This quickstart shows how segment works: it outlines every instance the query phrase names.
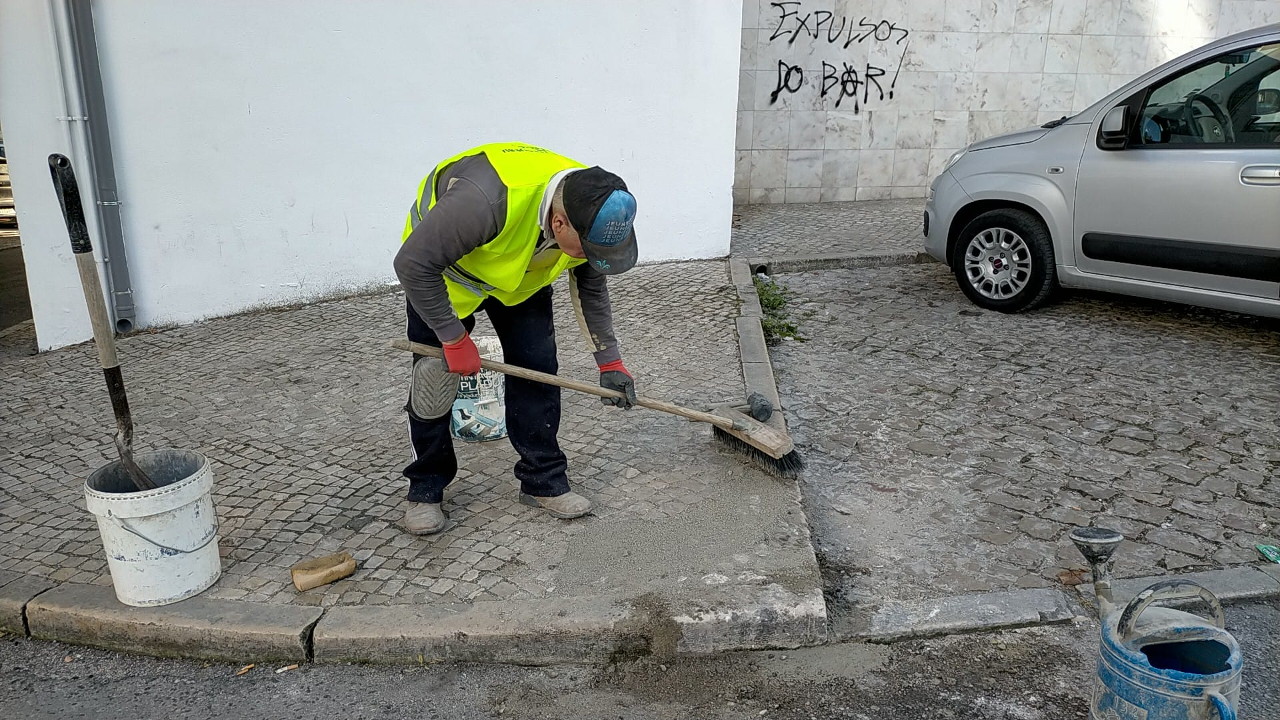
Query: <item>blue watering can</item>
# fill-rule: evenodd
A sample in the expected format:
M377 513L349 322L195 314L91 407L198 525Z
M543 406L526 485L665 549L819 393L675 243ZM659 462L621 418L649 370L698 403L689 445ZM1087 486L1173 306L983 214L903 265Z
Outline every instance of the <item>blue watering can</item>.
M1118 612L1111 591L1111 555L1123 537L1119 533L1101 528L1078 528L1069 535L1092 566L1101 624L1100 653L1097 676L1090 706L1090 720L1236 720L1243 659L1236 639L1224 629L1225 619L1220 600L1206 588L1189 581L1173 579L1155 583L1137 594L1123 609ZM1155 606L1157 602L1200 600L1208 604L1213 621L1180 610Z

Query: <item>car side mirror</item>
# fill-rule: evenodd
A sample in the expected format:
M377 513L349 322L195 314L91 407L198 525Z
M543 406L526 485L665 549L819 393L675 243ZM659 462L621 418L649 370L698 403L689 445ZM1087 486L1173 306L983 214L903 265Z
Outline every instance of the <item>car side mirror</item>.
M1260 116L1272 114L1280 112L1280 89L1270 88L1265 88L1258 91L1255 110L1255 114Z
M1120 150L1128 146L1128 125L1127 121L1128 105L1120 105L1109 110L1103 118L1098 138L1098 148L1105 150Z

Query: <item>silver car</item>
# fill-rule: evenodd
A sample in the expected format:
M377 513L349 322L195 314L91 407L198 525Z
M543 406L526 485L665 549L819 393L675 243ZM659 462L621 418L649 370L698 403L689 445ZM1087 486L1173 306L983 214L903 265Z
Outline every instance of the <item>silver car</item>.
M1006 312L1024 311L1045 302L1057 286L1100 290L1268 316L1280 316L1280 23L1220 39L1143 75L1081 113L1038 128L976 142L953 156L931 186L924 219L925 249L952 269L963 292L978 306Z

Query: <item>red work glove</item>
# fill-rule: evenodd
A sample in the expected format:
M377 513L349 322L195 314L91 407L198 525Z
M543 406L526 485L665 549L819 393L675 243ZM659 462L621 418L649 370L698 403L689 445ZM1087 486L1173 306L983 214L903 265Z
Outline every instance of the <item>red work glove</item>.
M481 369L481 359L477 348L467 332L461 338L451 343L442 343L442 347L449 372L461 375L476 375Z
M624 393L625 398L600 398L603 404L629 409L637 403L637 397L633 378L620 359L600 366L600 383L602 387Z

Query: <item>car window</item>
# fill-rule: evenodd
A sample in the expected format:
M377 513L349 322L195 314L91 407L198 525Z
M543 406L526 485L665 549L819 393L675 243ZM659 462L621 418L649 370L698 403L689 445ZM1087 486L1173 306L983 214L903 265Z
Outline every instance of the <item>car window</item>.
M1263 78L1259 85L1256 113L1260 121L1275 123L1280 122L1280 70L1276 70ZM1273 46L1277 59L1280 59L1280 45Z
M1240 145L1250 146L1280 144L1280 44L1268 44L1224 54L1153 85L1146 94L1133 146L1158 147Z

